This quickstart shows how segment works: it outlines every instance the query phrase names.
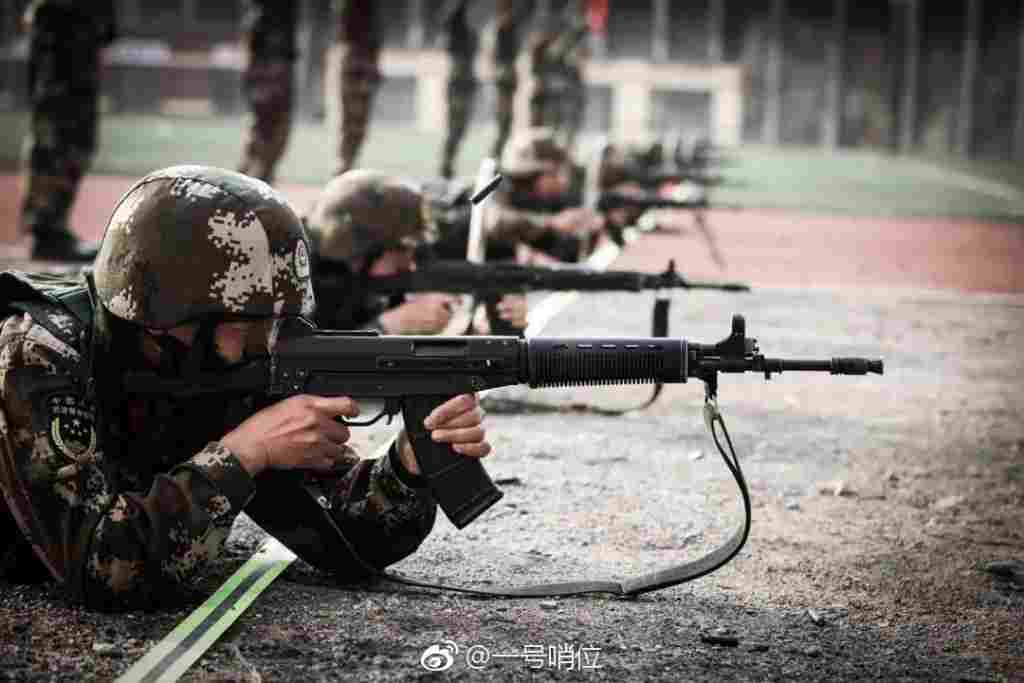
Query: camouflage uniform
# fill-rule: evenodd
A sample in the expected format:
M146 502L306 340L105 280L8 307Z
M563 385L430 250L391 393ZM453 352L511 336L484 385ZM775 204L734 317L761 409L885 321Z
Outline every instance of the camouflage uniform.
M108 0L86 4L72 0L35 0L26 11L25 20L30 32L28 67L28 82L31 107L31 127L25 143L27 173L26 186L21 215L22 229L35 234L38 253L42 248L57 251L74 241L67 225L70 210L83 175L91 163L97 144L100 49L115 38L113 2Z
M250 0L245 22L244 40L249 56L249 63L243 80L252 118L239 171L272 183L276 167L286 148L293 116L294 92L293 64L297 56L296 45L297 3L281 0ZM379 59L380 41L377 3L370 0L334 0L332 7L340 50L340 103L341 117L335 174L339 174L353 166L365 138L374 97L380 82Z
M475 75L474 63L478 51L479 41L468 19L469 8L474 0L454 0L443 17L450 67L447 91L448 112L447 127L440 173L445 178L452 178L454 158L468 128L479 83ZM495 24L494 68L495 72L497 135L491 151L492 156L499 157L511 130L517 78L515 63L519 51L521 27L529 13L533 0L498 0Z
M254 478L218 439L267 402L261 397L178 399L122 393L117 379L128 369L147 367L139 349L140 324L171 327L184 300L190 313L225 310L262 317L310 314L313 304L306 239L292 210L267 186L222 171L212 183L200 167L178 167L148 175L123 197L110 222L87 298L79 296L93 322L85 323L80 309L60 304L69 299L26 295L39 285L6 272L0 279L6 301L27 301L0 324L0 480L7 504L52 576L65 584L70 596L93 607L108 609L146 607L178 601L221 553L234 519L242 510L311 564L346 579L364 576L333 531L339 527L365 560L380 568L412 553L432 527L437 509L420 481L403 470L394 447L387 457L375 460L346 459L330 474L305 475L270 470ZM208 291L176 260L174 244L189 243L203 263L222 263ZM160 208L173 201L179 212L164 211L160 228L140 236L134 213ZM153 254L167 253L163 264L150 263L146 280L136 280L130 244ZM282 215L295 226L279 233ZM168 281L179 267L181 282ZM239 201L250 209L238 213Z
M557 20L550 22L534 33L529 44L530 69L533 77L529 99L530 119L529 124L534 127L543 126L555 129L566 148L572 148L582 123L585 93L581 70L586 50L586 41L589 31L582 0L569 0Z

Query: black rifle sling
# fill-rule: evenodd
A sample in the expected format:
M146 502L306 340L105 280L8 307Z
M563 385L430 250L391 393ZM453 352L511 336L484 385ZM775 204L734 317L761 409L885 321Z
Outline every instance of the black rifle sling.
M602 580L576 581L498 588L472 588L422 581L378 569L364 560L326 512L322 516L336 532L337 539L366 575L409 586L450 591L479 596L513 598L570 596L597 593L607 593L623 596L634 596L684 583L706 575L727 564L743 547L748 537L751 523L751 506L748 488L730 437L714 400L707 400L704 409L705 421L716 446L739 489L744 509L744 521L725 543L697 560L623 580ZM723 448L715 428L720 425L729 453Z

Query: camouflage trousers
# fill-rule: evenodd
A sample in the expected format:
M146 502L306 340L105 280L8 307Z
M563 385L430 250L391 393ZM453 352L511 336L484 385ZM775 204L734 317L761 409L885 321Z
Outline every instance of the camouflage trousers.
M582 125L584 105L584 86L577 70L562 70L555 74L535 74L529 98L530 125L548 127L553 129L560 144L571 150Z
M90 12L61 3L41 2L33 6L30 26L28 80L31 114L30 129L25 141L26 188L21 211L21 230L31 232L38 238L66 232L69 213L82 178L92 161L97 143L100 48L112 37L111 23L103 24Z
M244 42L249 58L244 77L244 89L251 116L243 148L243 157L238 168L242 172L273 183L277 165L286 150L292 124L294 104L294 65L297 55L296 43L297 13L296 3L286 0L249 0L244 27ZM353 166L366 136L374 98L380 82L379 59L380 40L377 3L372 0L335 0L332 6L340 57L340 103L341 119L334 171L337 175Z
M561 144L570 150L582 125L585 100L585 88L582 76L582 64L586 50L586 40L589 30L585 15L585 5L577 0L570 0L565 6L558 20L540 29L531 40L530 67L533 77L529 95L530 125L553 128Z
M454 159L471 120L479 84L475 74L474 63L478 52L479 42L468 19L469 6L475 0L461 0L454 3L448 16L444 17L444 30L450 62L450 69L447 90L448 110L447 127L440 172L445 177L452 177ZM498 158L510 133L513 120L513 102L518 83L515 64L520 48L522 28L532 8L532 0L498 0L494 28L494 48L493 61L495 73L497 134L491 150L491 155Z

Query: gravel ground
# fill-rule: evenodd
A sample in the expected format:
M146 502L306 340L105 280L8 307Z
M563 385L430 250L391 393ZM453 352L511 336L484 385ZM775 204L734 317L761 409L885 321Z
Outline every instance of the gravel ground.
M455 680L795 680L1024 681L1024 585L985 570L991 561L1024 560L1024 353L1024 298L1007 295L965 295L922 290L762 289L749 294L698 293L676 298L671 333L705 343L726 337L731 314L741 311L765 355L785 357L881 356L887 374L862 378L821 375L729 376L722 378L719 403L751 486L754 520L749 544L729 566L696 582L630 599L599 596L562 599L482 599L390 585L337 586L297 561L183 678L192 681L348 680L396 681L441 676ZM742 518L738 495L701 422L702 384L668 386L660 402L643 412L615 419L587 413L491 414L487 428L497 451L487 464L494 479L508 479L503 500L462 532L441 518L419 552L395 568L414 577L489 587L580 578L622 578L694 558L725 538ZM111 616L65 607L50 585L0 587L0 676L18 680L108 679L124 670L191 610ZM584 297L549 326L551 335L645 335L649 324L649 297L623 294ZM612 408L643 402L645 387L511 392L517 397L554 404L574 400ZM256 548L264 534L244 516L236 525L220 576L226 576ZM447 640L459 650L443 675L424 670L420 655ZM482 656L485 647L491 658L472 669L465 655ZM383 431L360 436L368 446L383 441Z

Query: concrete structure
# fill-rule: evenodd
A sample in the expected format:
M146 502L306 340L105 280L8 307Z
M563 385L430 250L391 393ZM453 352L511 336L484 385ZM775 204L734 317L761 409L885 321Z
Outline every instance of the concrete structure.
M759 0L609 0L611 35L593 35L585 76L589 86L587 123L618 137L661 131L676 124L698 129L723 146L746 142L819 144L827 148L881 143L909 153L927 144L968 156L978 151L1024 159L1024 0L953 0L945 2L918 0ZM105 94L113 110L158 111L175 115L239 114L242 110L239 72L244 61L237 47L243 0L207 4L198 0L116 0L123 39L109 51ZM378 101L384 118L437 132L444 128L447 57L436 45L438 11L445 0L379 0L388 15L381 63L386 77ZM333 61L324 57L333 36L326 0L295 0L300 6L299 59L296 65L299 115L332 117L337 76L325 71ZM14 34L18 12L27 0L0 0L0 108L17 108L24 103L24 41ZM522 61L517 121L525 120L528 71ZM536 22L556 11L564 0L534 0ZM490 122L491 90L485 85L478 100L478 121ZM489 58L483 50L477 68L485 83L491 78Z
M707 92L711 99L709 129L713 141L723 145L736 145L741 143L742 99L742 68L736 65L710 64L705 65L655 64L642 60L610 59L602 61L593 60L587 64L585 77L590 87L608 87L612 94L610 136L621 139L635 137L651 129L653 95L656 90ZM437 50L384 49L382 53L382 69L386 78L415 78L415 124L424 131L442 131L446 117L445 87L448 69L447 55ZM527 83L530 77L524 55L518 62L521 86L517 92L515 122L522 122L528 119ZM328 103L336 102L335 94L339 81L337 73L327 72L324 81ZM477 71L483 79L490 80L493 76L490 62L483 55L477 61ZM328 59L327 64L336 64L338 60ZM329 110L329 117L337 116L336 112Z

